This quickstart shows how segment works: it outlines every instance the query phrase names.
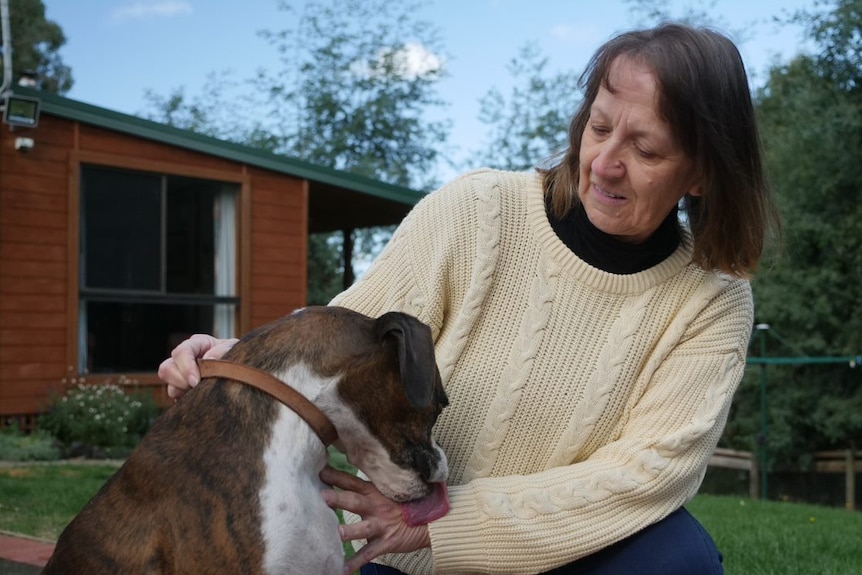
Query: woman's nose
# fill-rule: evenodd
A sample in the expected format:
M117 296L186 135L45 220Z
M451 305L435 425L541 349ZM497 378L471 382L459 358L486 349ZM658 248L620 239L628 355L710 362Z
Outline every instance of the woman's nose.
M601 178L618 178L625 174L625 167L621 158L620 150L608 141L598 154L594 159L592 163L592 171Z

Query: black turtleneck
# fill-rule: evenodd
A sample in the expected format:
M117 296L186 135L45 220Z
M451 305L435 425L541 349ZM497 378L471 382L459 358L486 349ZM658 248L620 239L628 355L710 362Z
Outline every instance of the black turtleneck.
M579 257L592 266L607 272L617 274L630 274L643 271L662 262L676 250L680 242L680 236L677 209L672 211L648 240L639 244L627 243L601 231L590 222L582 204L578 204L565 218L559 220L546 209L551 226L561 241Z

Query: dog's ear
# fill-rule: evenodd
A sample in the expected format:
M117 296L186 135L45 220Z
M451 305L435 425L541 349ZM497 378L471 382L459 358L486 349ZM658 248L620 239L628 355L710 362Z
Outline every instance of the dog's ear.
M390 336L396 343L401 377L408 400L415 408L425 408L431 405L436 381L436 368L431 328L410 315L397 312L389 312L377 318L377 332L381 341Z

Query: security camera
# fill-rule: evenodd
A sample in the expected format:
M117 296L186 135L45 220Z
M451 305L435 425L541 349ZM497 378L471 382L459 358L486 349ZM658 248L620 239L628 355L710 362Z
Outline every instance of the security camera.
M27 152L33 149L35 145L34 139L25 137L16 137L14 144L15 150Z

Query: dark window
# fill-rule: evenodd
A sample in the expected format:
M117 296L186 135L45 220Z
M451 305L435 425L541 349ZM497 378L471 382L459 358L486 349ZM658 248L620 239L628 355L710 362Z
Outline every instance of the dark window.
M221 337L232 337L235 331L234 322L238 300L235 289L236 245L236 201L239 185L199 179L83 165L81 187L80 360L85 371L98 373L154 371L175 345L193 333L211 333Z

